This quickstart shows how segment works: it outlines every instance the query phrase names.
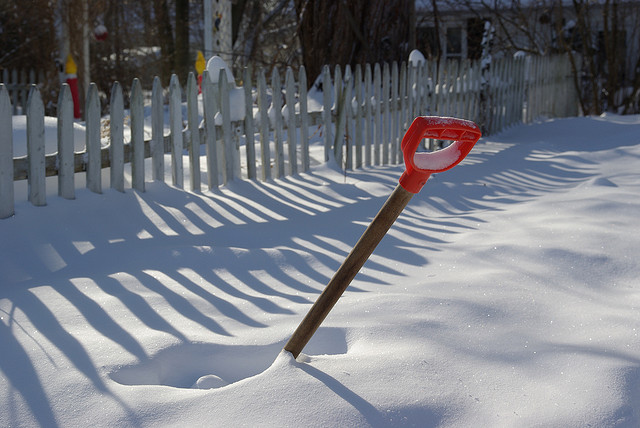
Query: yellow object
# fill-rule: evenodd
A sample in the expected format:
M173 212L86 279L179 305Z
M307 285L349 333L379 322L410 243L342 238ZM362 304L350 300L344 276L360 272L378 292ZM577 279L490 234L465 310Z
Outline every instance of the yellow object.
M197 57L195 64L195 68L197 72L198 75L202 75L205 69L205 60L202 52L198 50Z
M68 74L76 74L77 72L77 67L75 62L70 54L68 54L66 63L65 68L65 73Z

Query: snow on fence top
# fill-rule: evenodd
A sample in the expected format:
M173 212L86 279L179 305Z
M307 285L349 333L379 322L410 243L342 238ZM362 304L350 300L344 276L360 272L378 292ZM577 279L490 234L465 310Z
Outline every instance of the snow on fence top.
M115 82L111 91L110 116L102 119L96 84L91 85L87 98L84 129L73 120L72 102L67 84L62 86L59 97L57 118L45 118L38 86L32 84L27 103L26 119L12 120L13 108L8 86L0 85L0 219L14 214L14 182L27 179L28 199L35 205L46 205L46 177L57 176L58 196L70 199L75 197L76 175L82 172L89 190L100 193L104 184L120 191L125 189L125 164L130 164L130 187L143 192L145 180L165 181L165 173L175 187L183 188L186 175L191 191L201 191L203 177L209 190L236 179L271 179L308 170L310 166L309 131L322 129L321 162L333 159L345 169L402 162L400 144L402 136L415 117L421 115L454 116L476 121L487 135L519 122L529 122L542 115L557 117L576 115L578 111L567 57L506 58L492 62L487 86L481 84L480 64L476 62L443 61L439 64L414 57L409 64L380 64L341 68L337 65L332 73L327 65L307 95L307 77L303 66L297 75L289 68L282 79L275 70L268 85L264 70L258 70L255 82L250 69L243 70L243 87L237 87L228 67L218 59L210 60L202 80L202 94L198 94L195 76L191 73L184 89L175 75L171 78L168 107L163 105L163 90L157 77L154 81L150 109L143 106L139 81L135 78L131 94L131 110L125 115L121 84ZM183 150L188 153L188 169L184 167ZM205 165L200 165L202 145L205 151ZM104 168L110 168L109 177L101 173ZM182 101L183 89L186 93L186 107Z

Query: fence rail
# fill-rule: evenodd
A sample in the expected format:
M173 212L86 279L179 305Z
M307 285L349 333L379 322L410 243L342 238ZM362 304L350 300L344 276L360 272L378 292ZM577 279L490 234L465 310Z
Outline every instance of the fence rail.
M11 133L14 105L8 85L0 84L0 219L14 214L14 180L28 180L28 199L35 205L46 205L45 177L58 175L58 195L69 200L75 197L75 173L86 173L86 187L97 194L102 192L102 170L110 167L109 186L120 191L125 191L124 164L131 163L131 188L144 192L145 178L145 158L151 158L150 180L165 181L165 153L170 155L170 168L173 187L184 188L183 150L188 152L189 189L193 191L202 190L202 174L206 171L206 185L210 190L235 179L271 179L310 170L309 129L313 126L323 126L324 161L334 158L345 169L402 162L400 141L414 117L421 115L458 116L480 123L485 134L492 134L518 122L529 122L542 115L553 117L578 115L577 104L566 56L494 60L489 70L481 70L479 62L458 61L424 62L414 65L389 63L354 68L336 66L332 75L329 67L325 67L322 76L322 108L308 109L307 77L303 66L296 77L291 69L286 70L284 84L277 71L273 71L269 87L264 70L259 70L254 83L250 69L243 71L244 88L236 88L222 70L215 85L206 70L202 80L202 122L199 113L198 87L194 75L190 74L185 86L187 113L183 118L183 89L174 74L169 85L168 124L164 120L163 89L158 78L154 80L151 98L151 137L145 141L142 88L138 79L134 79L130 97L130 141L124 141L125 115L122 88L117 81L111 89L108 140L103 148L101 141L100 103L96 84L90 84L86 102L86 149L74 154L72 102L68 85L62 85L58 102L57 154L44 155L44 110L38 86L32 85L27 102L27 156L14 158ZM201 165L200 146L206 150L204 172ZM170 132L164 134L166 124Z

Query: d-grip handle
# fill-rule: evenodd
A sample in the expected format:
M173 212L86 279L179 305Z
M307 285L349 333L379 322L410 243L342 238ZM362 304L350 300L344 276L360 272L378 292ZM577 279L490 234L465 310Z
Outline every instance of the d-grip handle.
M412 193L418 193L424 185L431 174L445 171L453 167L463 160L481 136L481 132L478 126L473 122L466 120L454 118L429 116L419 116L413 122L405 134L401 143L406 169L399 181L401 186L406 190ZM425 138L430 138L444 140L453 140L454 142L444 149L433 152L416 152L419 144Z

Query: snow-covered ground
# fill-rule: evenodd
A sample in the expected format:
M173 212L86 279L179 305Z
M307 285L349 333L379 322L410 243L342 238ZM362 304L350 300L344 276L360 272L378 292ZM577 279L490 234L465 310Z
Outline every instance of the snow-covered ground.
M51 196L45 208L18 201L15 216L0 222L0 427L258 426L392 426L497 427L548 426L567 427L606 426L635 427L640 426L640 227L640 117L605 116L556 120L520 126L480 141L461 166L432 177L420 194L415 196L297 361L279 351L398 181L402 167L374 167L344 175L332 166L315 166L311 173L265 183L241 181L214 192L190 193L159 183L147 183L147 193L106 191L100 195L80 189L72 202Z

